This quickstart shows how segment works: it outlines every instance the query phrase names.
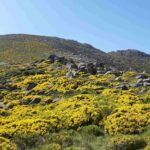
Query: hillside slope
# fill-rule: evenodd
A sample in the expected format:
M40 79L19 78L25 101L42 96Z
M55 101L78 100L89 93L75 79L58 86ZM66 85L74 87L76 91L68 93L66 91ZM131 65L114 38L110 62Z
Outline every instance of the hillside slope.
M72 68L72 73L75 73L73 77L68 76L68 71L70 72L68 65L58 61L58 59L53 62L50 58L49 59L27 65L21 65L4 72L0 70L0 150L124 150L150 150L150 74L146 73L128 72L123 72L119 75L115 73L99 74L101 73L94 74L86 73L79 69ZM65 59L68 63L70 61Z
M145 71L150 72L150 55L144 53L136 50L132 50L132 49L106 53L88 44L80 43L76 41L72 40L68 40L60 38L54 37L39 36L35 35L15 34L11 34L13 35L1 35L0 38L0 66L1 66L8 63L9 64L27 63L34 62L34 61L47 58L50 54L55 54L60 56L64 56L67 58L72 58L77 62L100 62L110 66L114 66L120 70L126 70Z
M131 70L138 71L142 71L146 70L148 73L150 70L150 55L140 51L132 49L127 49L129 50L122 50L115 52L111 52L107 54L111 57L111 58L113 65L118 67L118 69L120 69L124 68L124 70Z
M82 44L78 42L71 40L61 39L63 38L51 37L41 36L27 35L19 34L17 35L8 35L0 36L0 61L3 62L16 63L20 63L33 62L34 60L38 60L42 58L46 58L51 54L55 53L58 55L64 56L66 57L73 58L78 61L82 60L85 61L96 61L95 58L98 60L102 61L106 59L106 53L103 52L87 44Z

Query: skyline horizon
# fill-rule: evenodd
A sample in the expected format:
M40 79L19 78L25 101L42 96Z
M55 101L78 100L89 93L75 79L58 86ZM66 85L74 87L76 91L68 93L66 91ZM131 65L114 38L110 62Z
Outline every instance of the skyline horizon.
M9 34L15 34L20 33L37 35L52 36L64 38L69 39L74 39L82 43L89 43L95 47L103 50L107 52L112 50L129 49L135 49L150 53L149 47L150 47L149 39L150 35L149 25L150 23L150 1L146 0L143 2L139 0L121 0L123 1L117 0L106 1L104 0L95 0L94 2L89 0L78 0L74 1L68 0L41 0L28 0L24 1L18 0L0 0L0 18L1 16L0 25L0 35Z
M133 48L118 49L107 50L99 48L100 47L97 47L94 45L90 43L84 42L82 42L76 39L72 39L64 37L60 37L51 35L43 35L28 33L9 33L7 34L0 34L0 36L15 35L26 35L37 36L52 37L63 39L68 40L72 40L78 42L82 44L86 44L90 45L95 48L106 53L113 52L121 51L128 50L133 50L141 52L143 52L146 54L149 54L150 56L150 52L145 52L147 50L145 50Z

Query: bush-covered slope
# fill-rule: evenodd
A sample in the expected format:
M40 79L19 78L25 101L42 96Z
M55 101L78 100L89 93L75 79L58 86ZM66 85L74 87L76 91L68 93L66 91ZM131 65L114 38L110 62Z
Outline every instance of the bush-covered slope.
M76 72L76 76L70 77L68 75L68 65L56 61L45 60L25 66L21 65L17 68L13 66L11 71L7 69L0 73L0 138L0 149L5 150L70 150L122 150L137 150L139 149L150 150L150 131L149 127L150 123L150 74L131 72L120 72L120 74L116 74L116 72L111 72L103 74L92 74L83 72L78 69L72 68L71 70Z
M136 50L128 49L130 50L123 50L115 52L110 52L109 54L112 59L111 59L113 64L119 68L120 69L125 68L123 69L128 70L143 71L145 70L149 72L150 70L150 55L140 51Z
M120 51L116 52L106 53L88 44L83 44L73 40L68 40L60 38L54 37L39 36L35 35L13 34L15 35L4 35L0 36L0 66L9 63L17 64L20 63L26 63L33 62L33 61L41 59L46 58L51 54L55 54L69 58L73 58L76 62L96 62L105 63L106 65L113 66L121 70L129 70L142 71L147 70L145 71L150 72L150 55L143 53L139 51L131 50Z
M102 61L106 60L105 55L107 55L103 52L87 44L82 44L78 42L71 40L66 40L61 38L53 37L39 36L29 35L19 34L17 35L8 35L0 36L0 61L2 62L17 63L24 63L33 62L34 60L38 60L43 58L47 58L50 54L56 53L58 55L64 56L66 57L73 58L78 61L82 60L83 61L94 61L98 60Z

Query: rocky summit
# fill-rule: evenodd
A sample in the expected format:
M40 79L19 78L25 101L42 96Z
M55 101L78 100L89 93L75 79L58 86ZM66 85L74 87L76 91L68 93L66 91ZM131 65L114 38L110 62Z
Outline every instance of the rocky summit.
M150 80L150 75L147 71L142 72L131 70L120 70L119 68L98 60L89 62L78 60L53 53L46 58L37 60L30 63L13 63L8 65L4 65L0 69L0 149L9 150L102 150L140 150L138 149L146 150L150 149ZM6 36L6 39L13 37L11 36ZM85 46L91 49L91 46L87 45Z

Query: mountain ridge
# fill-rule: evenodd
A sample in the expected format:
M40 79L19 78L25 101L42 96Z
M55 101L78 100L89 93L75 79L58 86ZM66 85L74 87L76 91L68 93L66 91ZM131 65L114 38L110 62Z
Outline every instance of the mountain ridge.
M8 34L6 35L0 35L0 61L2 64L5 63L13 64L22 63L26 63L35 61L41 59L47 58L49 55L54 54L61 56L65 56L65 57L73 59L77 62L100 62L110 66L114 66L119 69L126 70L145 71L143 70L149 71L150 69L150 54L147 54L141 51L133 49L121 50L114 51L110 52L107 53L87 43L81 43L77 41L73 40L55 37L43 36L34 35L22 34Z

